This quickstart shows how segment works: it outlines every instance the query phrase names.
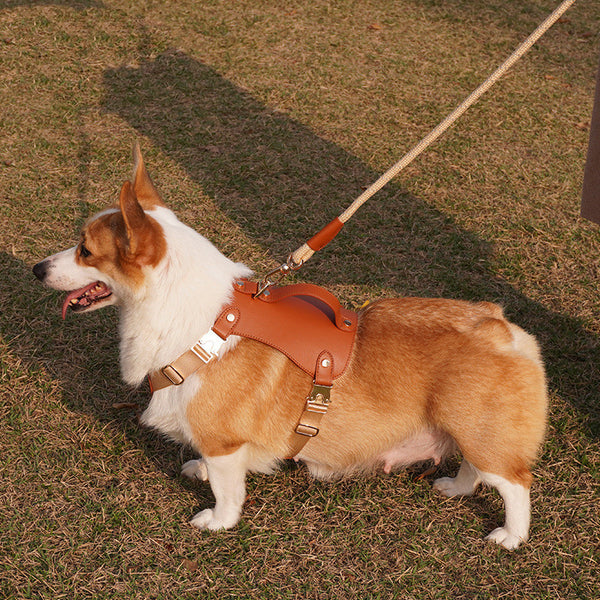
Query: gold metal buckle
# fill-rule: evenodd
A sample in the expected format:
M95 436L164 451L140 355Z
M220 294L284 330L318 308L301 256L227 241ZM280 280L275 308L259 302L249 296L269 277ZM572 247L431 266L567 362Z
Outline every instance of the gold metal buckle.
M181 385L185 379L173 366L169 364L164 367L160 370L163 375L170 381L170 383L176 386Z
M319 429L313 426L302 424L304 423L299 423L295 429L295 433L307 437L311 437L309 438L315 437L319 433Z
M319 385L314 383L310 394L307 398L307 409L313 412L319 412L324 413L326 412L331 401L330 396L331 386Z
M330 396L331 386L320 385L313 383L312 389L309 395L307 396L305 410L306 411L323 415L327 412L330 401ZM319 428L299 422L295 430L296 433L307 437L315 437L319 432Z

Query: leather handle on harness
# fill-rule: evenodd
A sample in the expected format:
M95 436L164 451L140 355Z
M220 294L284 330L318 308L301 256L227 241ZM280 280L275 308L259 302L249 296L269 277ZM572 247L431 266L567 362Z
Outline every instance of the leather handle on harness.
M342 331L350 331L356 327L356 313L342 307L338 299L330 292L314 284L304 283L293 284L280 287L272 286L263 292L259 294L259 283L243 279L235 282L234 287L237 291L250 296L256 301L273 304L291 297L298 297L316 305L315 300L322 302L332 312L329 316L338 329ZM224 338L228 336L233 328L233 323L224 322L223 318L226 309L218 318L213 329Z
M315 298L322 302L332 310L336 326L341 330L346 330L354 324L353 319L349 318L348 314L344 315L343 312L349 312L342 309L339 300L331 293L325 289L313 284L305 283L300 283L279 287L273 287L264 292L261 296L256 297L264 302L271 303L277 302L289 297L294 296L303 297L307 299L311 298ZM247 282L254 286L256 282Z

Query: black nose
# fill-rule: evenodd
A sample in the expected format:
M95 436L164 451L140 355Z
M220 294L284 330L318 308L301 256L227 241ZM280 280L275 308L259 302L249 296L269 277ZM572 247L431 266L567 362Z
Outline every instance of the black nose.
M41 281L45 279L47 272L47 263L44 261L42 261L38 263L33 267L33 272L36 277Z

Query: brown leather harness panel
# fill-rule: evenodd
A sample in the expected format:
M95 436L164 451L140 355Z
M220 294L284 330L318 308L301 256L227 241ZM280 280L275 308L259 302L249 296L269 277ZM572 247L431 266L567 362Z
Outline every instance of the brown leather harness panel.
M309 375L315 377L315 382L320 385L329 385L344 372L349 360L355 337L357 322L357 313L341 307L338 300L329 292L313 284L298 284L281 287L272 286L260 296L255 297L259 284L246 280L235 281L233 300L223 309L212 329L223 338L233 335L254 339L279 350Z

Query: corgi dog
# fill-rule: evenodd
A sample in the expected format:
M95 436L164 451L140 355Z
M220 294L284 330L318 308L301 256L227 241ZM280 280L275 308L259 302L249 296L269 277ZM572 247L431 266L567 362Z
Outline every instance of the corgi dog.
M513 550L529 537L531 468L546 432L547 396L544 368L535 338L504 318L502 308L492 303L409 297L376 301L359 311L356 337L347 368L331 388L331 404L318 432L294 458L304 463L314 476L327 479L381 469L386 472L431 458L437 464L446 456L459 451L463 460L456 476L437 479L432 486L447 497L473 494L480 483L496 488L505 503L505 523L486 538ZM120 365L124 381L135 386L191 348L212 326L223 307L231 299L233 281L253 275L249 268L225 258L208 240L178 220L161 199L146 170L139 145L135 145L133 178L122 185L118 204L95 215L84 224L78 244L43 260L32 268L37 278L52 288L68 292L62 311L89 312L114 303L120 312ZM219 350L218 358L201 367L183 383L156 390L140 420L176 441L191 445L201 456L182 465L183 475L209 481L217 503L194 516L190 523L200 529L232 528L239 520L245 498L245 478L248 471L271 472L289 455L292 437L312 379L278 349L251 339L231 335Z

